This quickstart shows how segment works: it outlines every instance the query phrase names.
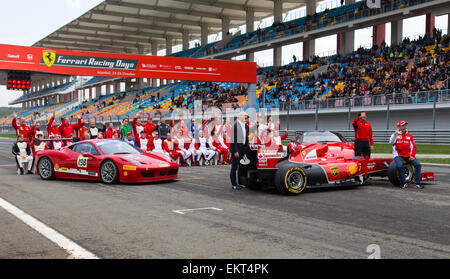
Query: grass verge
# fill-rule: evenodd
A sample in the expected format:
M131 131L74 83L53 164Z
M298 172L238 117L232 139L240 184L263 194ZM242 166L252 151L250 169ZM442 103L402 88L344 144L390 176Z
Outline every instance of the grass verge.
M418 160L422 163L428 163L445 164L449 164L450 166L450 159L437 159L423 158Z
M450 154L450 145L425 144L417 144L417 154ZM374 145L374 149L373 153L392 153L392 145L390 144L383 144L375 143Z
M0 134L0 138L15 138L13 139L17 138L16 134Z

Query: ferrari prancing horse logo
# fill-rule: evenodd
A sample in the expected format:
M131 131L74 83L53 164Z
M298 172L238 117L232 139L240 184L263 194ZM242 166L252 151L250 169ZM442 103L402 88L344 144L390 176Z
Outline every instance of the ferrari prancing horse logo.
M339 174L339 168L337 167L331 167L330 170L332 176L338 176Z
M55 52L50 50L45 50L47 51L43 51L43 60L46 66L50 67L54 64L56 56L56 54Z

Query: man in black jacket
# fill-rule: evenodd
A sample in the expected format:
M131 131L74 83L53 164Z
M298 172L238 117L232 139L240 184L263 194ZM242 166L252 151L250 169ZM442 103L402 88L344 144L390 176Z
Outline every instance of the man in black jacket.
M171 130L169 125L165 122L165 118L163 117L161 117L159 123L154 129L155 130L157 130L161 136L161 139L164 141L166 138L167 133L171 133Z
M248 137L249 133L249 126L245 123L249 116L244 112L240 112L231 132L230 150L232 158L232 164L230 174L230 178L233 190L240 190L246 186L236 183L236 171L238 175L238 182L240 182L240 178L242 175L246 175L245 171L239 166L240 161L246 161L244 154L245 150L248 149L249 143Z
M24 141L24 135L20 134L18 136L17 142L14 143L12 148L12 152L15 157L16 162L18 167L18 171L20 175L24 175L24 163L26 162L28 163L28 167L27 174L32 174L33 162L32 150L29 145L28 142Z

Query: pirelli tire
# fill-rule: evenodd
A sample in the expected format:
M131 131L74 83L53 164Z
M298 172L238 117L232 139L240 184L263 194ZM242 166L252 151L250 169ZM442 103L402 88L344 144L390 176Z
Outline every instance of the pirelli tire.
M286 195L298 195L303 192L306 187L307 183L307 177L305 172L303 168L296 166L290 165L292 166L282 166L275 174L275 184L276 188L281 194Z
M40 177L44 180L51 180L55 178L55 175L54 166L50 158L48 157L44 157L40 158L37 164L37 170Z
M400 174L397 168L395 161L392 161L389 165L388 172L388 176L389 180L394 186L399 187L401 186ZM403 165L405 176L406 183L410 184L414 181L415 173L415 168L411 163L406 161L407 160L403 160Z

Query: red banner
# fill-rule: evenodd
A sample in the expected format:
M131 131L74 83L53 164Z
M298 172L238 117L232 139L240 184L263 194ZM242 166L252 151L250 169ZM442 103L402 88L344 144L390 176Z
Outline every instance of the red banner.
M256 83L256 63L252 62L217 60L182 58L163 56L156 56L106 53L78 51L8 45L0 44L0 70L17 70L32 71L68 75L94 76L137 78L154 78L180 80L214 81L231 82Z

